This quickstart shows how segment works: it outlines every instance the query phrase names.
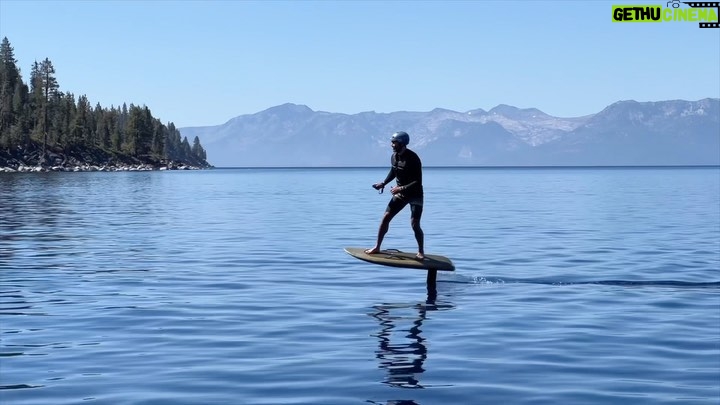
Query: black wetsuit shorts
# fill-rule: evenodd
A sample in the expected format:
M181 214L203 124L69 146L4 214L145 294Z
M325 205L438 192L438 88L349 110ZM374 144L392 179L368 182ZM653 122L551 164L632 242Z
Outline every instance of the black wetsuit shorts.
M419 221L421 218L423 210L423 196L406 198L401 194L395 194L387 205L386 212L390 213L394 217L398 213L406 206L410 203L411 214L411 218Z

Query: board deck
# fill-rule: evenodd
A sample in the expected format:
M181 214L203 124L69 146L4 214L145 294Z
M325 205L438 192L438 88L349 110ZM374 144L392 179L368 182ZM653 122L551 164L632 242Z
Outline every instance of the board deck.
M395 249L383 250L377 254L365 254L365 248L358 248L348 247L343 250L355 258L376 264L395 267L431 270L455 271L455 267L450 259L441 255L426 254L425 259L421 261L415 258L415 253L403 252Z

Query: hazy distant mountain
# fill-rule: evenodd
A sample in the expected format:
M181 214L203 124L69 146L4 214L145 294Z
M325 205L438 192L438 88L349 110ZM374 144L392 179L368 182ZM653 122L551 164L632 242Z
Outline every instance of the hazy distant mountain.
M573 118L552 117L535 108L522 109L502 104L488 111L478 109L465 112L437 109L427 112L359 113L354 115L315 111L303 105L286 104L270 108L259 113L238 116L219 126L180 128L181 134L191 140L197 135L202 140L210 163L218 167L288 166L387 166L391 151L388 140L394 131L405 130L411 135L410 147L419 153L425 166L486 165L720 165L720 99L704 99L697 101L678 100L655 102L620 101L609 106L597 114Z

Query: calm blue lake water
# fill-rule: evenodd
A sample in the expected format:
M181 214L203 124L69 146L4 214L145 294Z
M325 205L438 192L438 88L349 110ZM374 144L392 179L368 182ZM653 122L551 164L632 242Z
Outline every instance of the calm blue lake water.
M371 247L389 194L378 195L369 185L384 178L387 169L224 169L190 172L74 173L0 174L0 402L4 404L498 404L720 404L720 168L596 168L518 169L425 168L426 204L423 219L427 251L452 257L458 271L438 273L437 298L427 296L425 272L371 265L346 255L343 246ZM383 247L412 251L416 249L407 208L394 220Z

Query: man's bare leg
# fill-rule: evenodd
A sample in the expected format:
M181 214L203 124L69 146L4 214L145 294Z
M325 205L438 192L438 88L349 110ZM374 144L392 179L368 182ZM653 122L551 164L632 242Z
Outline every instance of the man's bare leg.
M390 212L385 212L381 221L378 231L376 244L373 248L365 250L365 254L375 254L381 252L381 245L385 235L389 229L389 225L394 215L390 215Z
M418 252L416 256L417 260L425 260L424 247L424 233L421 228L420 221L415 219L416 218L411 218L411 226L413 230L418 246Z

